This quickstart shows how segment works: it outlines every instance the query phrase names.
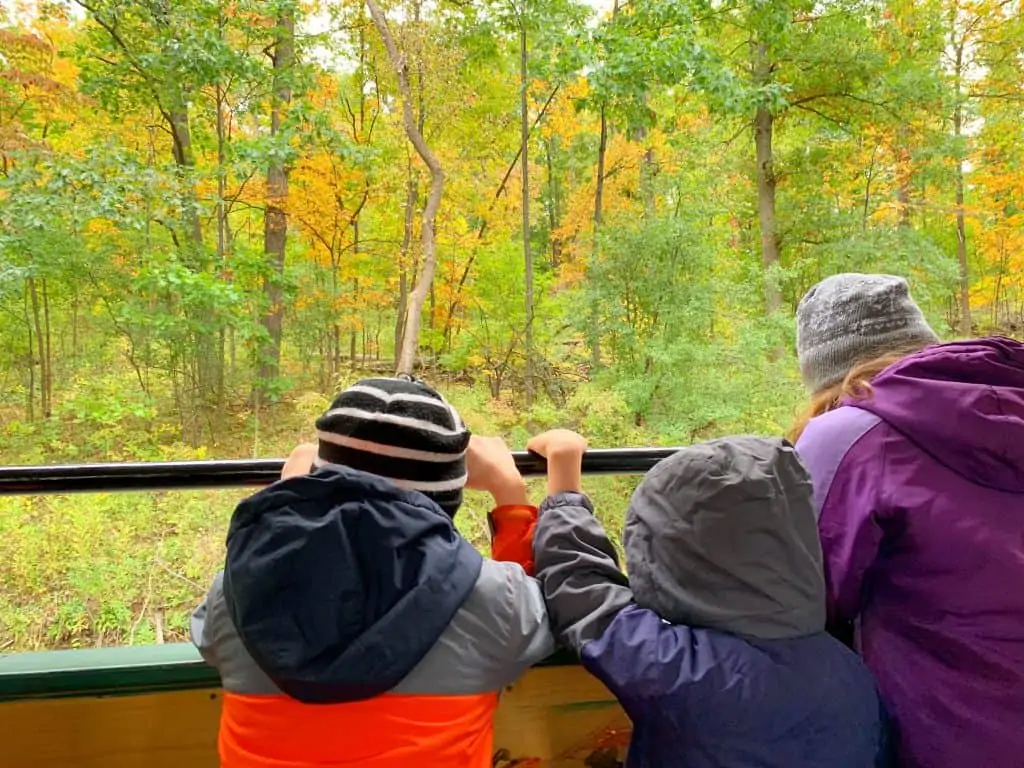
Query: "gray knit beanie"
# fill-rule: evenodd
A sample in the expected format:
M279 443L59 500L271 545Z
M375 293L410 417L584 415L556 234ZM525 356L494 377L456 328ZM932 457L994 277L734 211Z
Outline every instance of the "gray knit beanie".
M910 296L907 281L897 276L848 273L828 277L809 290L797 308L797 352L804 383L811 392L818 392L842 381L850 370L857 365L888 353L916 350L938 342L938 338L925 319L920 309Z

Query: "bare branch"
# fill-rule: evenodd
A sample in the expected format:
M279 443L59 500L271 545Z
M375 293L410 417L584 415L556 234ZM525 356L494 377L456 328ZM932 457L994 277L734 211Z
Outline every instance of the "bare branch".
M507 169L495 193L487 212L487 216L492 212L498 199L501 197L511 176L521 157L522 149L522 145L520 145L513 159ZM533 123L530 129L531 134L546 114L555 97L560 89L560 85L556 85L549 96ZM478 233L478 240L483 238L487 227L486 215Z
M795 105L797 109L813 114L837 126L845 131L848 131L848 126L840 120L804 103L804 104Z
M802 108L807 104L814 101L833 99L844 99L868 105L876 108L881 109L896 119L901 119L904 117L888 104L843 91L831 92L811 94L788 103L792 107Z

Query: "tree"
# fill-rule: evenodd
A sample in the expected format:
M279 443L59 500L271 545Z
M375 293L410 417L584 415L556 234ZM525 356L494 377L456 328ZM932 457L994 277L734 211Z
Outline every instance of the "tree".
M974 234L977 259L968 281L974 307L989 309L987 320L980 320L976 311L971 314L972 322L988 325L1003 332L1015 332L1024 326L1024 305L1021 288L1024 211L1024 185L1022 181L1024 157L1018 135L1024 108L1024 20L1013 4L999 2L963 6L962 12L969 15L960 22L973 25L973 29L963 26L961 35L969 40L965 53L971 55L966 72L974 82L966 82L959 103L971 108L976 120L970 138L971 146L960 148L970 152L972 204L964 207L967 226ZM961 280L960 303L964 303ZM959 163L962 177L965 163Z
M965 197L963 135L965 119L965 98L964 94L968 60L965 55L971 34L980 22L980 17L966 18L960 0L954 0L950 12L950 47L952 51L952 124L956 155L954 161L957 257L959 268L960 333L964 336L972 335L972 324L970 297L970 280L967 256L967 239Z
M533 359L534 352L533 337L534 305L534 269L531 245L530 202L531 195L529 177L529 144L531 129L529 117L529 79L526 18L528 11L526 0L521 0L521 6L517 12L519 24L520 80L520 117L521 139L520 145L522 228L523 254L525 269L525 361L524 386L527 409L532 405L534 396Z
M422 270L413 291L409 294L402 348L396 351L397 356L396 363L397 372L411 375L416 363L422 310L433 281L436 264L435 241L435 224L444 189L445 175L437 158L427 143L416 121L406 58L398 49L386 17L376 0L366 0L366 4L385 46L397 79L402 106L403 125L409 141L429 171L431 180L430 190L422 216L422 241L423 259Z
M47 159L47 138L61 111L73 105L74 95L56 76L54 69L55 51L50 44L35 34L0 29L0 59L6 64L0 74L0 174L13 194L17 195L22 185L34 186L39 178L36 167ZM49 278L53 272L52 257L44 253L39 261L33 260L5 270L4 288L9 292L19 282L24 288L27 340L26 359L29 372L27 406L30 419L34 414L35 367L39 367L39 405L42 416L47 419L52 415L54 378L53 367ZM37 232L28 235L19 216L11 216L5 228L7 235L0 240L12 253L12 265L23 260L23 253L38 245ZM19 161L27 162L28 168L17 168ZM22 210L36 221L37 214Z
M833 124L845 122L833 113L843 107L891 109L890 105L874 101L865 91L882 60L869 22L871 4L860 0L818 6L806 0L767 3L741 2L719 8L697 0L681 3L657 0L618 14L606 31L607 77L603 87L620 96L642 94L652 78L666 86L683 81L702 95L711 112L738 122L735 138L750 130L753 140L753 155L765 309L770 314L782 307L778 273L785 243L776 205L780 175L776 153L779 126L795 111ZM746 50L746 58L735 57L736 50Z
M946 9L948 21L948 44L945 57L950 85L948 109L952 134L952 157L954 173L956 250L959 269L958 301L959 305L959 331L962 336L972 336L974 332L971 303L971 271L968 256L968 207L966 201L966 165L975 131L969 126L981 110L981 103L988 101L1021 100L1024 96L1017 70L1008 82L1000 77L1024 52L1021 40L1020 12L1015 3L1004 0L950 0Z
M268 273L264 278L264 289L267 305L262 324L267 337L260 353L260 368L258 376L258 386L264 387L278 376L280 364L282 325L284 310L281 282L283 278L288 228L287 206L290 164L287 140L281 141L285 113L292 99L292 85L295 63L295 26L296 14L294 4L288 0L281 0L276 19L272 63L272 90L270 114L270 139L279 142L271 156L266 175L267 199L264 217L264 250L268 258Z

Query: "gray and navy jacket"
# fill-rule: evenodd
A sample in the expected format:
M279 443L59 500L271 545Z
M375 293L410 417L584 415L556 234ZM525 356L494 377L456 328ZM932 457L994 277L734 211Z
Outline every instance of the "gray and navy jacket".
M564 492L542 503L534 541L536 567L557 637L580 654L583 665L616 695L635 725L627 761L627 768L872 768L889 764L885 717L873 679L857 657L825 631L824 579L809 477L789 444L781 440L730 438L684 449L655 467L637 488L627 513L624 541L630 580L619 570L615 550L584 495Z
M219 740L221 763L228 768L311 768L319 766L486 768L492 761L492 717L501 690L555 650L539 585L519 564L484 559L455 529L449 516L422 494L402 490L372 475L339 467L278 482L241 503L231 519L225 568L192 618L192 638L205 659L219 670L225 691Z

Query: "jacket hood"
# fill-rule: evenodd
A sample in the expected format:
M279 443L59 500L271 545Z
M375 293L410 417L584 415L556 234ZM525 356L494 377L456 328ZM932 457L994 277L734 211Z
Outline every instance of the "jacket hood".
M825 589L820 545L813 502L811 480L789 442L779 439L733 437L704 443L681 450L652 469L636 489L627 514L624 541L629 577L637 603L671 622L766 639L797 637L821 631L825 628Z
M361 700L384 693L397 685L430 650L474 586L483 564L480 554L457 533L450 518L434 503L419 493L402 490L375 476L340 467L280 481L243 501L234 511L227 539L224 594L233 623L252 658L283 692L305 703L325 703Z
M874 413L939 462L974 483L1002 491L1024 493L1024 344L1003 337L937 345L902 359L874 378L871 398L846 402Z

